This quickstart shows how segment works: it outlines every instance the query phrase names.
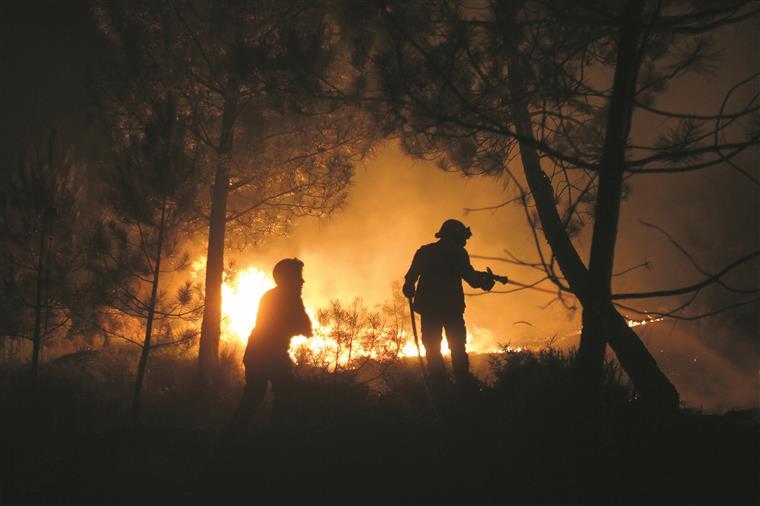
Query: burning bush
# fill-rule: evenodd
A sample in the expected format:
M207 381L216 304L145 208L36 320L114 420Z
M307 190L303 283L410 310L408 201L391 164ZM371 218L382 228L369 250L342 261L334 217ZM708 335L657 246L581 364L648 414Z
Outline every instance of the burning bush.
M347 306L335 299L325 308L318 311L316 317L315 336L309 340L305 338L295 338L291 348L291 353L303 375L328 374L334 376L346 376L361 383L369 383L382 378L389 365L397 360L406 341L406 337L396 321L392 321L383 313L368 310L360 299L356 298Z

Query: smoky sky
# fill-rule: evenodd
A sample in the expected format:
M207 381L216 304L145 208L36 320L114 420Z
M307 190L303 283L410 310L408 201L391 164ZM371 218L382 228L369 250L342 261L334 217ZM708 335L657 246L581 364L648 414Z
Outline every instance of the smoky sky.
M524 259L535 259L535 243L521 207L511 206L494 211L466 212L466 208L490 206L506 200L503 182L498 178L465 178L457 174L442 172L432 163L409 159L395 143L388 143L358 169L346 206L330 218L305 220L296 225L287 237L272 238L257 248L239 253L239 265L254 265L266 271L281 257L297 256L306 262L304 296L307 304L318 308L334 298L346 302L358 296L372 308L391 298L391 283L401 281L418 246L435 240L433 235L444 219L451 217L463 220L474 231L467 248L471 255L502 257L505 249ZM735 312L695 322L668 320L640 327L636 330L680 390L687 405L715 409L752 405L757 397L757 315L755 306L743 309L748 321L742 322ZM634 190L624 205L625 215L618 250L617 271L649 259L653 266L648 270L638 270L616 281L619 291L649 290L686 285L701 279L664 238L639 224L636 216L656 222L680 240L707 267L722 265L737 250L751 246L749 238L735 239L720 218L693 205L691 212L680 207L692 201L709 207L736 196L708 177L699 199L692 200L695 188L690 184L686 189L692 196L653 204L659 189L648 197ZM541 348L549 343L566 349L578 344L581 312L565 308L550 294L525 289L512 294L468 297L465 317L475 345L481 349L494 349L500 344ZM491 266L493 270L527 284L542 277L534 270L495 261L473 258L472 263L478 270ZM636 306L648 310L663 310L676 306L672 300L658 299ZM721 304L725 300L718 292L696 306L695 312ZM756 281L757 270L746 268L737 281L749 287ZM584 252L588 247L588 238L583 234L576 242ZM757 207L750 191L743 206ZM731 223L735 234L743 228L739 223ZM727 247L714 247L709 237L714 239ZM757 216L745 216L756 227ZM631 312L630 317L640 320L641 316ZM730 240L738 245L729 249Z
M536 261L535 243L522 208L511 205L488 211L465 211L498 204L515 195L501 177L465 177L439 170L434 163L412 159L401 151L398 143L392 140L377 146L372 156L359 164L345 205L329 218L305 218L296 223L288 236L269 238L256 247L228 252L241 268L251 264L267 272L278 258L297 256L306 262L304 297L307 304L318 307L333 298L347 301L359 296L371 308L392 297L392 284L401 280L417 247L435 240L433 235L445 218L459 218L472 228L474 234L467 247L471 255L501 257L506 249L525 260ZM625 292L681 287L701 280L701 273L661 234L639 222L651 222L668 231L706 271L715 272L739 256L760 248L760 195L757 187L735 171L723 167L686 174L630 177L631 192L622 207L615 266L616 272L647 262L651 266L614 279L614 292ZM7 157L22 143L41 138L54 127L82 158L102 160L103 138L93 117L93 104L87 91L88 75L94 66L101 65L99 45L86 1L5 2L0 7L0 57L3 65L0 94L0 154ZM637 330L690 405L714 410L758 404L758 304L694 322L667 320ZM577 344L581 315L555 301L551 294L528 290L511 294L468 297L466 320L476 339L505 344L542 346L549 342L566 348ZM658 97L657 106L668 110L715 114L732 84L760 70L754 49L760 44L757 21L725 28L717 34L722 50L720 65L713 76L693 75ZM543 276L529 268L473 258L476 269L491 269L526 284ZM645 142L669 125L661 119L637 112L632 133L633 142ZM694 314L732 303L732 296L714 287L702 293L691 309ZM759 286L760 274L756 264L733 271L725 281L744 288ZM643 310L666 310L677 305L673 300L655 299L633 304ZM756 83L738 90L727 107L737 107L758 91ZM589 225L574 241L585 261L588 257L591 230ZM757 176L757 150L744 154L737 163Z
M305 297L317 305L333 298L345 300L360 296L371 306L390 298L391 283L401 280L417 247L434 240L433 235L444 219L457 217L473 228L473 236L466 247L471 255L503 257L506 250L528 261L537 261L535 243L523 211L518 204L485 211L466 211L498 204L515 195L501 177L467 177L438 170L433 162L414 160L402 153L397 143L388 142L358 169L346 206L329 219L300 222L288 237L274 239L246 256L249 262L271 266L278 256L299 256L307 263ZM616 273L643 264L648 266L614 278L614 292L650 291L691 285L704 277L691 262L708 272L716 272L739 257L760 247L760 194L757 187L731 168L722 167L685 174L643 175L627 179L631 190L622 205L615 265ZM685 404L715 410L756 404L760 393L758 379L758 303L697 321L667 320L636 329L682 394ZM475 341L484 342L540 347L549 342L566 348L578 344L580 312L564 307L550 294L526 290L511 294L468 297L466 319ZM656 106L670 111L717 114L726 93L735 83L760 70L760 65L752 51L759 39L751 23L720 31L721 60L713 75L689 75L659 97ZM734 296L717 287L704 290L684 314L699 315L736 302ZM636 115L631 142L648 142L673 124L648 114ZM488 267L528 284L543 276L534 270L496 261L473 258L476 269ZM760 272L756 264L741 267L725 278L727 283L740 288L757 288ZM629 304L643 311L668 311L683 302L684 298L657 298ZM725 105L729 111L742 107L757 91L757 86L744 86ZM584 259L588 260L591 224L574 240ZM738 164L748 171L756 170L757 151L740 156ZM691 261L664 235L641 221L662 227L692 257ZM643 319L642 314L624 311L632 319Z

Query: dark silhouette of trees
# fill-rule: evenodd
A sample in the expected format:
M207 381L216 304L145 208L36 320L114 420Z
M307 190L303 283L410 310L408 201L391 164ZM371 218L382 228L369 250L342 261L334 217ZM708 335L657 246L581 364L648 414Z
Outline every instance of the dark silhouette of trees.
M455 1L384 2L376 9L367 6L350 9L343 29L349 38L356 36L354 27L372 25L379 37L364 43L364 65L380 73L375 88L369 87L364 100L387 102L389 129L395 127L410 154L439 160L443 168L469 174L502 174L516 195L505 202L521 203L535 235L540 229L549 249L535 236L538 259L530 262L512 258L506 260L538 268L554 284L559 299L571 306L573 295L583 307L583 329L578 357L579 369L589 392L599 391L605 346L609 343L643 399L665 408L677 407L680 396L615 305L622 299L695 293L704 286L717 283L724 272L712 273L691 287L640 294L614 294L612 284L620 205L630 188L628 178L639 174L686 173L720 165L739 172L755 185L758 179L738 165L738 156L759 143L757 94L734 111L726 108L737 88L758 82L756 73L727 90L722 108L712 116L668 111L656 106L656 98L673 81L691 72L710 72L717 54L708 33L758 14L750 2L726 2L710 7L701 4L631 0L624 2L490 2L479 5ZM635 113L645 113L673 122L673 126L645 143L631 134ZM594 228L588 263L573 239L592 219ZM752 252L730 265L735 267L757 257ZM522 169L516 172L518 158Z
M189 137L176 108L176 101L171 95L153 106L143 130L130 131L119 148L110 181L113 217L107 225L110 247L103 248L103 270L126 271L128 282L115 286L112 295L112 307L133 321L144 322L144 336L141 341L128 332L122 332L119 336L141 348L137 369L132 406L132 417L135 422L139 417L141 393L150 351L155 348L184 342L198 335L188 323L197 321L202 307L198 289L189 282L180 285L174 298L169 298L161 287L170 273L185 270L189 265L188 255L181 252L180 246L188 227L187 222L196 216L195 206L200 186L200 174Z
M99 5L96 12L104 34L112 40L124 73L106 77L107 90L121 89L119 101L140 100L139 94L147 87L176 94L179 108L190 114L193 135L204 152L204 165L209 191L201 213L209 221L205 289L205 301L199 356L201 371L207 373L216 363L219 345L225 245L230 234L244 241L260 240L264 234L283 230L295 216L327 214L342 203L354 161L367 151L368 125L342 103L315 100L329 75L331 84L345 79L334 69L339 43L328 22L328 6L313 2L169 2L140 2L121 7L110 4ZM131 121L127 114L117 113L125 121Z
M33 379L37 379L42 345L49 339L76 331L72 324L72 314L78 307L77 295L84 289L81 273L84 263L88 235L81 216L79 193L82 187L77 181L76 170L64 150L56 145L56 133L52 130L44 150L31 149L24 153L16 166L4 169L5 180L0 191L0 255L3 289L0 298L3 325L0 332L6 338L26 338L32 341L31 372Z

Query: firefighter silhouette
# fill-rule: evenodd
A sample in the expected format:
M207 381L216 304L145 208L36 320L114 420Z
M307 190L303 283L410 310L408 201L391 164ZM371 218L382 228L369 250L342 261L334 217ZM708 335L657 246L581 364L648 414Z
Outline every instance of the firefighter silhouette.
M240 429L246 425L264 399L269 381L274 396L273 413L277 419L289 412L288 406L292 401L294 382L292 363L288 353L291 337L298 335L312 337L312 326L301 297L304 280L302 274L304 264L296 258L288 258L279 261L274 267L273 276L276 286L264 294L260 302L255 326L250 335L243 359L245 370L246 383L242 397L232 422L233 427Z
M471 230L458 220L450 219L444 222L435 236L439 241L424 245L417 250L405 279L402 291L406 297L413 300L414 311L420 314L422 339L426 352L428 374L434 389L438 390L447 383L447 375L441 351L442 330L445 329L448 345L451 351L452 367L457 386L465 387L470 384L469 362L466 350L466 330L463 316L465 307L462 279L466 281L470 286L488 291L494 286L494 275L490 272L476 271L472 266L465 246L467 241L472 235Z

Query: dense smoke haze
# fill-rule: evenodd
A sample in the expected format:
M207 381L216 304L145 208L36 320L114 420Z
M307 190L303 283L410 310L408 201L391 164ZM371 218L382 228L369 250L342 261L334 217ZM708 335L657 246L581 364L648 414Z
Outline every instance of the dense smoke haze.
M392 297L392 283L401 281L418 246L434 240L433 235L445 218L452 217L465 221L474 231L467 248L471 255L503 257L505 248L522 259L535 259L535 244L522 209L513 204L496 210L466 211L502 203L510 193L499 178L467 178L440 170L432 163L411 159L392 143L382 148L358 170L346 206L329 219L308 220L296 225L288 237L269 239L261 246L239 254L237 268L253 265L265 271L279 258L295 255L306 262L305 302L319 308L332 299L347 301L360 296L369 306L381 304ZM687 285L699 274L662 234L642 226L638 219L655 223L674 234L705 267L719 267L733 255L758 243L758 202L755 191L731 173L705 174L685 186L675 177L655 187L647 184L640 192L634 182L629 200L624 205L625 234L621 237L619 271L649 261L652 267L619 278L616 287L619 292ZM754 405L757 399L757 309L752 306L738 310L743 319L733 313L695 322L665 319L637 329L678 385L688 405L711 410ZM500 344L540 348L551 342L565 349L579 344L580 315L555 302L552 294L528 289L508 294L492 294L468 297L466 315L472 338L471 347L480 351L498 350ZM475 268L489 267L527 285L540 278L533 270L491 260L473 259ZM674 305L665 299L638 306L645 311L664 311ZM718 290L698 306L705 310L725 304ZM739 285L758 272L748 267L731 281ZM723 215L744 215L746 220L727 227ZM714 243L736 242L725 249L714 247ZM630 312L630 318L640 320L646 317ZM546 281L539 287L553 289Z
M358 169L346 206L330 219L299 222L288 237L269 240L256 251L241 255L241 263L251 262L264 268L283 256L297 256L307 262L305 299L317 307L334 298L345 300L360 297L373 306L391 298L391 283L401 281L416 248L430 241L443 220L457 217L473 228L468 250L472 256L505 257L505 249L524 261L537 261L535 242L520 204L498 206L516 193L499 177L467 177L442 171L434 163L405 156L396 143L389 142ZM621 233L617 246L616 273L640 266L614 279L615 292L647 291L692 285L701 275L691 262L664 234L642 223L654 224L667 232L703 269L716 272L737 256L760 246L760 199L756 188L736 171L713 169L689 175L633 176L621 216ZM636 329L682 393L684 401L689 407L717 410L757 405L760 388L757 345L760 322L757 303L697 321L666 319ZM471 350L488 351L507 345L540 348L550 343L565 348L577 346L581 326L579 312L563 306L549 293L527 289L508 294L468 296L466 317L472 337ZM760 69L747 41L757 41L757 32L744 25L741 30L722 30L723 56L717 76L694 76L669 91L660 99L673 111L690 110L697 114L715 114L730 84ZM493 260L472 259L476 269L490 268L528 285L541 277L535 270ZM710 288L695 300L691 314L698 315L729 305L733 298L720 288ZM651 135L666 123L643 113L634 121L634 143L651 141ZM725 280L729 285L748 288L760 278L758 267L749 265L732 272ZM679 304L663 297L632 305L643 312L666 312ZM739 90L725 106L739 108L757 91L751 86ZM590 225L575 241L587 255ZM739 164L751 167L757 163L756 153L741 157ZM628 310L628 318L640 321L648 316ZM551 282L543 282L539 288L553 290Z
M347 302L358 296L372 308L391 298L393 285L400 282L417 247L431 241L443 219L459 218L474 230L467 249L472 256L505 257L505 250L526 261L537 261L534 238L520 204L499 205L517 194L501 177L466 177L438 169L435 162L409 158L394 140L375 147L374 154L358 166L345 205L331 217L298 219L287 236L240 241L233 237L231 243L250 243L244 248L231 247L229 255L239 270L253 265L267 273L279 258L295 255L306 262L304 301L316 309L335 299ZM623 203L615 269L618 273L647 262L647 266L615 278L613 291L624 292L686 286L698 280L700 275L689 260L661 233L639 222L652 223L667 231L707 272L719 270L730 260L760 245L760 202L756 186L748 184L740 173L722 167L688 174L636 176L629 179L630 193ZM100 160L86 170L95 171L108 161L98 152L103 142L92 120L88 119L87 70L97 53L85 3L74 3L70 10L52 3L52 15L37 22L27 10L6 7L8 20L15 20L4 41L8 71L25 79L5 80L2 102L4 144L30 135L40 137L48 124L40 118L50 117L62 140L75 147L75 156ZM685 321L667 319L641 327L639 332L691 406L712 409L758 405L758 308L756 303L703 320ZM578 346L581 313L565 307L550 293L528 289L512 293L468 296L466 316L473 350L490 351L507 344L540 348L550 343L563 348ZM688 76L660 97L658 105L673 111L689 110L696 114L715 114L729 85L760 69L754 50L759 41L756 23L720 29L721 59L712 76ZM472 259L478 270L487 267L528 285L541 277L538 271L495 260ZM694 302L692 314L702 314L731 303L733 299L718 287L710 287ZM641 112L634 118L633 143L645 143L667 122ZM758 268L746 264L726 277L726 283L746 287L759 279ZM666 311L678 304L671 299L651 299L632 306L644 311ZM757 91L752 85L739 88L725 106L727 110L739 108ZM24 53L9 51L15 32L30 32ZM591 219L574 243L588 257ZM756 151L741 155L738 164L751 167L757 164ZM198 257L205 251L202 234L189 248ZM628 311L627 317L640 321L646 316ZM544 281L539 288L553 290L552 284Z

